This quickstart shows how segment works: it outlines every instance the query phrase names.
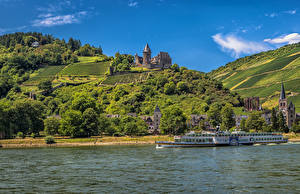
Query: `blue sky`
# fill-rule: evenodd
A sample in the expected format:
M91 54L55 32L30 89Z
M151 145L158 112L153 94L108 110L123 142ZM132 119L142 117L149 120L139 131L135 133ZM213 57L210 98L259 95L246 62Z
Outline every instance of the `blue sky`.
M278 48L283 45L300 42L300 0L294 0L216 0L106 0L0 0L0 34L10 33L18 31L36 31L53 35L67 40L71 37L79 39L84 43L89 43L96 46L101 45L106 55L113 55L117 52L142 55L143 46L148 42L154 56L160 51L168 51L174 62L192 69L208 72L237 58L266 50Z

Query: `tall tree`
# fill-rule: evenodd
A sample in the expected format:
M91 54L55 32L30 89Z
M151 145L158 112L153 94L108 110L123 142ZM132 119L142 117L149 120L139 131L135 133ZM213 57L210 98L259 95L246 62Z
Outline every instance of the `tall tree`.
M263 130L263 126L266 125L265 120L261 117L261 113L259 112L254 112L252 113L251 113L249 117L246 121L246 127L248 131L252 130L259 131Z
M279 129L279 125L277 115L275 107L274 109L273 107L271 115L272 131L277 131Z
M210 124L215 127L219 125L220 125L221 119L221 115L220 113L221 109L221 105L217 103L213 103L210 107L207 113Z
M286 125L286 119L285 119L283 114L282 111L280 111L278 117L278 126L280 131L283 132L288 132L288 127Z
M246 127L246 119L244 118L242 118L240 124L240 129L243 131L247 131L248 132L247 128Z
M221 126L221 130L229 130L233 127L235 126L235 120L233 116L234 116L234 114L232 106L233 105L227 104L222 108L221 113L221 120L222 118Z
M79 137L84 136L84 130L81 128L83 123L82 114L80 111L72 110L67 110L63 115L61 122L61 128L60 126L59 132L61 135L65 135L73 137Z
M44 130L47 135L54 135L58 134L58 132L60 125L60 120L58 118L52 117L50 117L44 120L44 126L45 126Z
M10 123L9 126L14 133L21 132L25 135L28 134L34 133L38 133L44 129L44 125L43 121L46 109L42 102L31 100L18 100L13 103L9 110Z
M83 118L82 129L84 130L85 136L87 136L89 137L93 135L98 135L99 129L99 124L98 115L94 109L90 108L87 108L83 113Z
M162 115L160 122L160 127L163 133L166 134L172 134L174 135L179 134L184 132L186 128L186 117L183 112L179 107L175 105L172 105L167 108L163 110Z

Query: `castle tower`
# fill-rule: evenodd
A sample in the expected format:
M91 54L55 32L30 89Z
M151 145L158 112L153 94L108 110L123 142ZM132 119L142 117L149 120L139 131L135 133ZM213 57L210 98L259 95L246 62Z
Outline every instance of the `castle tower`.
M154 111L154 120L153 118L154 122L154 133L159 133L160 131L159 127L160 123L160 120L162 115L160 110L158 106L156 104L156 107Z
M146 66L150 66L151 62L151 51L149 46L148 43L147 43L144 49L143 54L143 65Z
M281 91L279 101L279 111L282 111L285 116L287 109L288 105L287 100L285 93L285 91L283 83L281 85Z

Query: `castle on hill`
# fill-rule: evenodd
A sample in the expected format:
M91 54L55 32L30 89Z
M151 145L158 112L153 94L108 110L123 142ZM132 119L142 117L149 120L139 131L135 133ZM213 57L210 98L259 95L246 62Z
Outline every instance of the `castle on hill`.
M172 64L172 60L168 53L166 52L161 52L156 56L152 58L151 57L151 50L148 44L147 43L143 51L143 57L138 56L137 52L135 55L135 64L136 66L145 67L151 69L158 68L163 69L170 68L170 67Z

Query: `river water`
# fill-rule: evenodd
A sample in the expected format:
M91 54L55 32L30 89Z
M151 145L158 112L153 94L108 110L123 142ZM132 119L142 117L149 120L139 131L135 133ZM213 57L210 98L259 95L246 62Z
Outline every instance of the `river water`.
M0 149L0 193L12 192L19 193L44 193L48 192L55 193L173 193L242 193L246 192L261 193L300 193L300 144L288 144L284 145L226 147L210 148L170 148L156 149L154 145L140 146L114 146L92 147L62 148Z

